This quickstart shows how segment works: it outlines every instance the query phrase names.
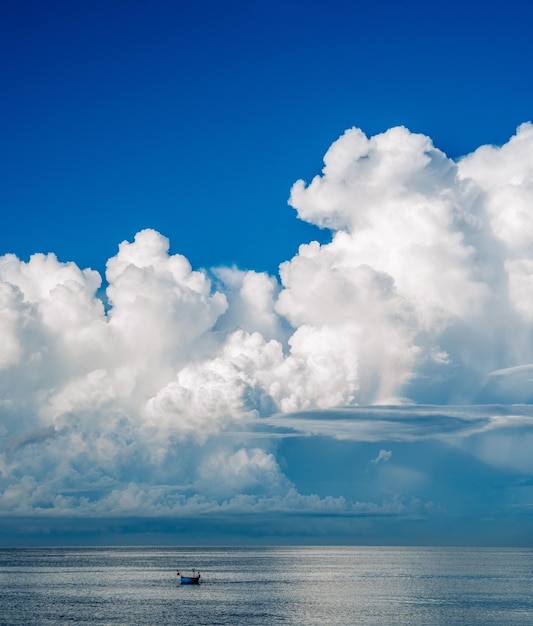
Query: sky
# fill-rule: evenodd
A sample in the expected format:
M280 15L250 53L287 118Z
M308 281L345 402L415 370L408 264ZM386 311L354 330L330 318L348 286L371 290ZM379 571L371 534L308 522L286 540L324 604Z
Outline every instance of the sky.
M479 2L270 2L54 1L47 3L4 0L0 8L0 167L0 544L200 544L533 545L533 88L528 72L533 46L530 33L533 5L515 0L492 6Z

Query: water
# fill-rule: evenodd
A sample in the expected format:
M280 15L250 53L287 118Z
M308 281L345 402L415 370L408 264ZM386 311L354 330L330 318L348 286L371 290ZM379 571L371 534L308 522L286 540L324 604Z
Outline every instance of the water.
M423 625L500 626L533 624L533 549L371 548L291 547L284 548L101 548L0 549L0 622L1 626L66 624L117 625L295 625ZM202 571L202 582L198 587L177 585L176 567L187 569L193 562Z

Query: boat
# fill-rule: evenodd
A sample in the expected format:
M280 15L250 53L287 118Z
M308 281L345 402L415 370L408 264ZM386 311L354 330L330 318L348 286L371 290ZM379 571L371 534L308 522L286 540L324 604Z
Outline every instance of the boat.
M177 576L180 576L181 584L194 585L199 585L201 576L200 572L192 568L192 572L191 575L185 575L181 574L179 570L177 570Z

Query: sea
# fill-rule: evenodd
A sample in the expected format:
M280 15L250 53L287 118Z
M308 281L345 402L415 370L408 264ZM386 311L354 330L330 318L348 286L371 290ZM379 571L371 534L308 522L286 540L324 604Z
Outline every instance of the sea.
M371 547L205 547L141 547L57 548L0 548L0 622L1 626L22 625L178 625L322 625L497 626L533 624L533 549ZM180 585L176 570L188 571L192 567L200 569L202 583L197 586Z

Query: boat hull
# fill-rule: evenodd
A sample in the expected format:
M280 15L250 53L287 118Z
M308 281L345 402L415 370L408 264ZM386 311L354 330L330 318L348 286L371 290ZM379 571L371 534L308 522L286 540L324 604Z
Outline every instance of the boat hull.
M198 585L200 581L200 576L198 575L199 576L194 576L190 577L186 576L181 576L181 584L192 585Z

